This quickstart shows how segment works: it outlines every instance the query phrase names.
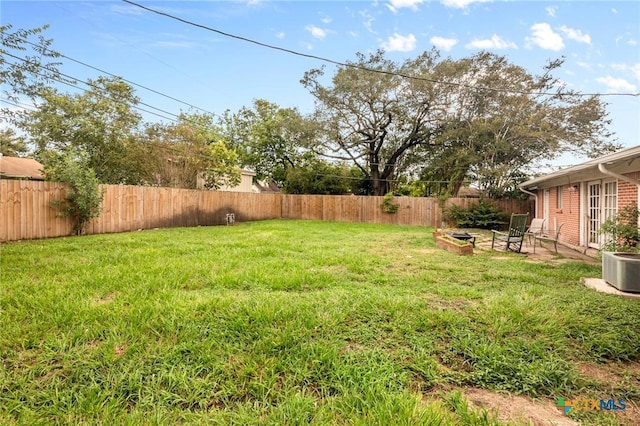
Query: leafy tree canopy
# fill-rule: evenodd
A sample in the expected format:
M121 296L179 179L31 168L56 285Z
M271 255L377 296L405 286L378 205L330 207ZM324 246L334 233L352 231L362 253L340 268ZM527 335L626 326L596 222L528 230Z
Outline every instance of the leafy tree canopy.
M592 157L620 147L610 141L606 106L598 97L586 96L568 88L551 73L562 65L562 61L549 62L541 76L532 75L521 67L509 63L505 57L484 52L460 60L442 59L437 51L433 50L398 64L386 58L382 50L369 55L357 54L357 60L339 68L328 85L323 84L323 69L314 69L307 72L301 82L317 100L314 117L321 129L315 149L318 153L354 163L370 180L372 194L383 195L391 189L398 176L406 174L452 183L445 191L455 196L463 181L471 179L486 187L505 185L517 171L536 162L552 159L565 152L578 152Z
M215 189L225 186L236 186L240 181L240 172L237 153L228 147L223 138L221 128L216 124L213 115L190 112L180 112L176 123L168 124L155 124L147 126L145 140L147 145L153 152L154 163L150 168L147 180L154 185L189 188L196 189L201 178L204 187Z
M257 178L272 180L282 187L285 183L289 171L303 164L308 157L306 147L314 140L314 130L313 123L306 119L294 108L281 108L276 104L263 100L255 100L252 108L243 108L234 114L227 112L223 121L225 136L232 146L239 154L242 165L252 168L256 173Z
M60 63L55 60L61 55L51 49L52 40L45 38L43 33L49 26L32 29L15 29L10 25L0 25L0 94L9 102L3 102L0 106L0 111L4 120L13 123L20 116L21 110L20 104L27 100L32 101L38 98L42 90L55 81L71 82L63 77L58 70Z
M26 112L18 124L29 135L30 141L36 146L36 156L44 160L48 151L63 151L69 147L87 154L89 167L95 171L97 177L101 183L120 184L134 184L139 182L139 160L141 156L136 154L137 146L135 136L141 122L141 116L134 109L138 102L133 89L121 79L101 77L88 81L90 89L78 94L66 94L48 86L40 91L41 100L34 111Z
M0 154L7 156L21 157L27 154L28 148L25 142L24 137L17 135L15 131L11 128L4 129L0 129Z

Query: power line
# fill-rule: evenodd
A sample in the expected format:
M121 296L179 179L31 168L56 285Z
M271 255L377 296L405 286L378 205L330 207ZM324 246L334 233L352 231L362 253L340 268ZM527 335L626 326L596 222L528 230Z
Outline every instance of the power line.
M112 73L68 56L58 52L55 52L57 57L61 57L84 66L95 70L108 75L114 77L118 78L132 85L136 86L169 99L173 100L182 104L209 114L216 116L217 114L171 96L127 79L121 76ZM30 45L35 47L39 47L38 45L27 40L24 41Z
M8 99L4 98L0 98L0 102L1 101L12 106L23 109L27 109L32 111L36 111L36 110L32 105L21 103L15 103L12 101Z
M126 105L146 113L151 114L164 119L176 122L176 120L170 117L166 117L163 115L145 109L135 105L131 105L126 103L115 101L115 102ZM49 75L43 74L36 71L35 73L43 77L45 77L58 82L59 83L65 84L76 89L82 90L86 92L89 89L83 89L79 87L75 86L67 81L61 80L56 78ZM106 96L98 94L102 99L108 99ZM89 84L80 80L74 80L80 82L90 86ZM102 91L97 85L95 88ZM32 111L37 111L37 109L32 109ZM68 78L73 78L72 76Z
M355 64L347 63L315 55L308 54L277 46L272 45L244 37L232 34L210 27L187 20L168 13L147 7L129 0L121 0L124 2L131 5L145 10L180 22L189 25L219 34L223 36L254 44L263 47L307 58L314 59L324 62L340 66L352 68L375 73L400 77L408 79L422 81L472 89L482 90L505 93L510 93L526 95L537 95L554 96L559 94L552 92L530 92L480 86L456 82L451 82L423 77L413 76L402 73L373 69ZM576 93L571 96L587 97L598 96L628 96L639 97L640 93Z
M76 82L82 83L99 91L103 91L104 90L95 85L78 78L69 75L61 72L57 70L57 74L68 78ZM47 68L35 62L30 61L26 59L13 55L7 52L4 52L5 55L22 61L28 64L35 65L39 68L47 70ZM140 104L161 112L178 118L177 115L170 112L153 106L143 102L139 101L138 103ZM40 75L46 77L51 78L56 81L66 84L72 87L76 87L71 84L58 79L52 76L45 75L38 73ZM162 118L169 119L167 116ZM133 104L132 107L137 108ZM149 111L145 110L145 112L151 112ZM161 115L155 114L159 116Z

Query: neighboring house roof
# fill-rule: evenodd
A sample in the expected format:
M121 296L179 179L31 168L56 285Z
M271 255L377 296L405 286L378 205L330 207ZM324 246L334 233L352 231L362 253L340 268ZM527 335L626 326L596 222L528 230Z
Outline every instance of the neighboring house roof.
M599 165L602 164L610 171L618 174L622 174L636 171L640 171L640 146L635 146L579 164L575 166L564 169L529 180L519 185L520 188L531 190L539 187L545 188L589 180L611 177L599 170Z
M10 157L0 155L0 178L11 179L21 179L44 180L44 176L42 170L44 166L36 160L28 158Z
M262 181L257 181L254 183L254 187L256 191L256 192L263 193L277 193L281 191L277 184L273 181L266 182Z
M479 198L482 193L479 189L467 186L464 186L459 189L458 193L458 197L469 198Z

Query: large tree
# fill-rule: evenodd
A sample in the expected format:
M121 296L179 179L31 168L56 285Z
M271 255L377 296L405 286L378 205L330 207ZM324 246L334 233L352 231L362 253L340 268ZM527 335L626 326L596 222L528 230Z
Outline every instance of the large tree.
M438 133L443 105L438 92L430 81L405 79L402 75L415 75L427 78L434 75L438 56L436 52L426 52L414 60L408 60L401 64L385 59L383 50L367 56L357 53L358 60L346 66L339 67L329 86L322 85L323 69L314 69L305 73L302 83L316 98L315 120L323 126L316 151L329 157L351 162L357 166L370 181L373 195L383 195L388 192L401 169L403 157L417 146L431 144Z
M144 159L144 153L139 151L136 137L142 117L135 110L138 100L130 86L120 79L99 77L95 80L88 80L89 89L81 93L75 94L62 93L50 86L39 91L41 99L34 110L26 113L18 125L28 134L30 141L36 146L36 156L46 161L48 151L60 152L71 147L87 154L89 167L94 170L100 183L121 184L138 184L141 178L141 163Z
M608 137L605 105L596 97L584 97L564 86L550 73L561 65L561 60L550 63L541 76L533 76L522 68L509 63L504 57L483 52L471 57L458 60L444 59L434 50L399 64L386 59L382 50L367 56L358 53L357 61L338 68L329 86L322 83L323 69L307 71L302 82L316 98L315 118L323 127L316 150L330 157L352 161L370 180L373 195L382 195L390 190L398 176L403 173L418 174L424 166L433 168L423 175L442 182L455 181L448 190L453 196L464 180L509 175L531 161L550 159L570 150L592 155L608 151L617 146L606 141Z
M456 61L443 61L440 65L449 68L448 81L453 83L449 98L449 112L434 146L426 152L426 166L421 177L448 182L445 186L438 184L447 194L455 195L464 181L472 180L491 195L499 196L511 193L517 184L531 168L567 152L593 157L618 149L619 145L611 141L605 104L597 96L585 96L567 87L551 73L562 65L562 60L548 62L541 76L533 76L521 67L509 63L504 57L488 53L480 53L471 57Z
M294 108L281 108L277 104L259 99L254 101L252 108L244 107L234 114L227 112L222 122L226 138L234 149L239 153L242 164L253 169L259 179L267 179L275 182L281 186L285 185L288 172L306 162L308 158L308 151L307 146L312 143L315 135L313 123L306 119Z
M0 154L6 156L16 156L18 157L26 155L28 151L28 148L26 144L23 136L17 135L14 129L10 128L6 128L4 129L0 129Z
M234 186L239 183L241 174L238 165L238 156L236 152L228 147L226 142L222 136L221 129L215 124L213 115L192 112L188 113L181 112L174 123L149 125L146 130L145 145L154 152L153 156L154 162L148 177L148 182L155 185L197 189L200 181L205 188L218 189L223 186Z
M51 49L52 40L43 37L47 26L31 29L15 29L10 25L0 25L0 95L6 100L0 103L0 120L12 123L20 116L24 106L39 98L41 91L55 81L72 82L65 78L58 70L60 54Z

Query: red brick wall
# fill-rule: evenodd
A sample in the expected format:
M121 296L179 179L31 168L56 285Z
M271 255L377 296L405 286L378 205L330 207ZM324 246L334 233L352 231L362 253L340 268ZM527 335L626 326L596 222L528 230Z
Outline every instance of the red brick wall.
M549 189L549 215L547 227L551 232L557 227L564 223L559 237L559 241L578 246L580 242L580 191L579 186L574 190L572 185L562 185L562 206L558 206L558 187L553 187ZM543 207L541 202L539 216L543 217Z
M553 229L555 223L559 224L564 223L559 240L565 243L576 246L580 245L580 236L582 232L580 228L580 208L581 202L580 197L581 193L579 184L575 184L579 187L575 190L569 190L573 185L563 185L562 208L558 208L557 199L557 187L553 187L549 188L549 216L547 226L548 229ZM631 183L624 181L618 180L617 184L618 206L618 211L628 204L638 206L638 187ZM537 217L543 217L544 213L544 200L543 189L538 192L538 206ZM640 171L624 174L634 179L640 180Z
M635 185L628 182L619 180L618 183L618 212L627 205L631 204L634 206L638 206L638 187ZM640 170L639 172L624 174L634 179L640 180Z

